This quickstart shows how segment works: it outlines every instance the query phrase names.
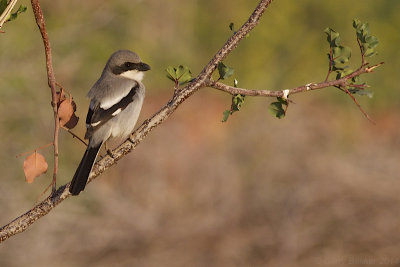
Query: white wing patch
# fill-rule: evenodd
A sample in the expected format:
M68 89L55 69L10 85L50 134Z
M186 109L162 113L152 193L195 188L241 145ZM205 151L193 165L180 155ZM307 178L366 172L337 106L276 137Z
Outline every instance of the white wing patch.
M100 124L101 122L102 121L97 121L99 122L91 123L91 126L94 127Z
M113 113L112 112L112 116L115 116L121 112L123 110L120 108L118 109Z

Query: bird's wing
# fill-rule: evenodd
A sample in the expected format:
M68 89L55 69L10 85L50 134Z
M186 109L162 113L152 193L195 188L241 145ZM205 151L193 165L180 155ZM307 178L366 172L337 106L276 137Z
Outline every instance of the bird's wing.
M99 102L94 105L91 104L88 111L86 119L86 124L87 130L85 138L90 138L93 132L94 131L103 125L111 119L116 116L126 108L129 104L133 102L135 94L139 88L139 84L135 84L131 89L127 95L121 98L118 102L107 108L102 108Z

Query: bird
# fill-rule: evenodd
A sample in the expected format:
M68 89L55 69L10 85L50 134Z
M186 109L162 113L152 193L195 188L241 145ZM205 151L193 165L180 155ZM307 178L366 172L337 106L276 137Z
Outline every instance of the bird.
M99 79L94 84L89 91L87 95L90 99L90 103L86 119L86 130L85 139L89 140L87 148L69 186L69 192L73 195L78 195L85 187L96 158L102 145L110 138L118 137L127 138L134 128L139 116L143 103L145 95L145 87L142 82L145 72L151 69L149 65L143 62L136 53L129 50L118 50L111 55L106 64Z

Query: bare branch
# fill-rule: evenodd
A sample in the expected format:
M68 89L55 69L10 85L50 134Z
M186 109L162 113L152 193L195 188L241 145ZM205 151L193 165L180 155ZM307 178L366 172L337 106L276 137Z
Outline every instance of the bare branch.
M76 138L82 143L86 146L88 146L88 145L84 140L74 133L69 129L67 127L63 126L60 127L62 128L73 136L73 138Z
M284 96L284 91L289 90L288 95L314 90L321 89L333 86L344 86L348 83L346 82L359 75L372 72L376 68L383 64L383 62L371 66L364 65L360 67L360 68L346 76L338 80L326 81L318 83L312 83L304 85L289 89L276 91L270 90L259 90L239 88L230 86L217 81L214 81L210 79L206 81L206 86L214 88L228 93L232 95L241 94L241 95L250 96L276 97L280 97Z
M58 139L60 127L59 117L58 115L57 106L56 81L53 69L52 60L52 56L50 43L46 29L45 24L44 18L42 10L40 6L39 0L31 0L31 3L37 24L39 28L42 38L44 44L46 60L46 64L48 80L48 84L51 90L52 100L52 104L54 116L54 122L55 126L54 131L54 138L53 142L54 146L54 165L53 172L52 189L52 193L54 193L56 189L56 180L58 169Z

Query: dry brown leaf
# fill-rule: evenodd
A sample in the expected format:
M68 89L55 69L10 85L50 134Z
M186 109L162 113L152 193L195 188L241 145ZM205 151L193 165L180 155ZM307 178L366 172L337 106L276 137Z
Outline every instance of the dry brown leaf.
M73 113L69 121L67 123L66 122L64 126L69 129L73 129L77 124L79 120L79 117L76 116L75 113Z
M63 126L69 129L70 129L74 128L77 124L79 120L79 116L78 118L75 113L76 111L76 103L72 100L72 96L71 95L68 99L63 92L57 92L57 97L58 101L57 106L58 110L58 114L61 126Z
M69 122L71 118L74 114L74 109L72 103L72 101L68 99L64 99L60 104L58 110L58 115L60 120L60 124L63 126Z
M35 151L35 152L26 157L24 161L24 171L27 183L32 183L36 177L37 177L46 172L48 168L48 164L43 156L39 153Z

